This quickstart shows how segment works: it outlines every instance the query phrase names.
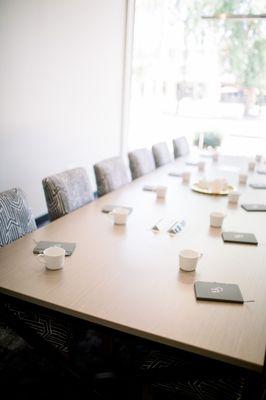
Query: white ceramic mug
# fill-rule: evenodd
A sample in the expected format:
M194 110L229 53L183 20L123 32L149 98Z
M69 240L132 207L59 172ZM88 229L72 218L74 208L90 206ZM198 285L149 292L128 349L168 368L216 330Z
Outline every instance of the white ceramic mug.
M254 161L250 161L248 164L248 169L251 173L252 172L255 170L256 163Z
M190 171L185 171L181 174L183 182L184 183L186 183L190 181L190 177L191 175Z
M57 270L63 268L64 263L65 259L65 249L59 247L53 246L55 247L50 247L44 250L42 255L40 253L37 257L40 262L45 265L47 269L53 270Z
M228 185L225 179L215 179L209 183L209 187L213 193L219 193L224 190L226 190L226 189Z
M257 154L255 158L256 162L260 163L262 159L262 155L258 154Z
M164 199L166 197L167 187L165 186L157 186L156 189L157 198Z
M212 227L221 228L223 223L223 221L226 215L224 213L220 212L212 212L210 215L210 226Z
M113 220L116 225L125 225L127 222L127 218L129 214L129 212L126 208L118 207L116 208L114 208L113 211L108 214Z
M201 173L202 172L205 170L205 162L203 161L199 161L198 164L198 169Z
M218 161L219 157L219 156L218 152L214 152L212 156L213 161L216 162Z
M242 184L246 184L247 182L247 174L245 173L240 173L239 176L239 183Z
M237 204L240 196L240 193L238 191L234 190L230 192L229 191L228 198L228 202L230 203Z
M179 266L181 270L191 272L189 271L193 271L196 269L198 261L202 256L203 254L193 250L187 249L183 250L181 250L179 256Z

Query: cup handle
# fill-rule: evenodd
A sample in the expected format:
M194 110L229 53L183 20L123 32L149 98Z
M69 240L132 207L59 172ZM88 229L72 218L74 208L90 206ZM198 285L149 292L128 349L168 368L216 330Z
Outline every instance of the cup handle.
M45 264L44 256L45 258L44 254L38 254L37 257L38 261L43 264Z

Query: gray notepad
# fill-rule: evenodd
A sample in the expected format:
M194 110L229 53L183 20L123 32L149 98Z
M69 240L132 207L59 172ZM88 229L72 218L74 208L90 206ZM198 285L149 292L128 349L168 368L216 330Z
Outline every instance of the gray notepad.
M39 242L38 242L33 250L33 253L36 254L42 254L45 249L49 247L60 247L65 249L66 255L66 256L70 256L73 252L76 246L76 244L75 243L65 242L45 241L41 241Z
M236 284L225 283L211 282L201 282L199 281L194 283L195 293L197 300L216 301L221 302L227 302L238 303L243 304L244 302L239 286Z
M222 237L225 243L226 242L244 244L249 244L256 245L259 243L258 242L254 234L253 233L233 232L222 232Z
M179 172L171 171L173 172L169 172L168 175L174 177L182 177L182 173L180 172Z
M185 161L186 165L194 166L198 166L199 160L196 160L190 159Z
M112 212L115 208L123 208L127 210L128 210L129 215L131 213L133 209L132 207L117 205L106 205L102 208L102 212L104 213L108 213Z
M144 185L143 188L144 191L156 191L157 186L153 185Z
M251 203L249 204L241 204L241 207L247 211L256 212L266 212L266 204L254 204L256 203L252 204Z
M249 186L255 189L266 189L266 183L250 183L250 184Z

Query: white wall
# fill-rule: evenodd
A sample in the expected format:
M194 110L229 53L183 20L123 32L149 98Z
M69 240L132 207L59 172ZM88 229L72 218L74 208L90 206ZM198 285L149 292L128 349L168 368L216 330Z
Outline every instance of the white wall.
M87 169L93 182L94 177L92 166L96 161L119 154L120 150L124 52L125 44L126 0L0 0L0 191L19 186L25 191L35 216L39 216L47 212L41 181L44 177L71 167L82 165Z

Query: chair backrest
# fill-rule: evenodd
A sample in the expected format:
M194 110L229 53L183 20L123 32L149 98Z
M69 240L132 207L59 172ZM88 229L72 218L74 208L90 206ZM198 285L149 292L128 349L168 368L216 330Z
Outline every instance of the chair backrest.
M148 149L144 148L140 149L137 149L128 153L130 169L131 170L132 178L135 179L151 172L155 169L155 162L152 153Z
M174 157L175 158L179 158L177 157L183 156L189 153L189 145L187 140L184 135L180 137L175 139L173 139Z
M72 169L44 178L42 182L46 200L49 216L51 221L61 217L92 201L94 197L89 179L85 169L81 167Z
M23 191L19 188L14 188L0 193L0 246L6 245L35 230L36 228L36 224L31 209L30 209L25 195Z
M114 157L112 158L106 159L99 162L94 165L94 170L96 179L98 196L102 196L121 187L122 186L130 182L130 178L127 169L126 165L121 157Z
M164 142L160 143L158 143L152 146L152 152L154 157L155 163L157 168L171 162L171 158L169 150L166 143Z

